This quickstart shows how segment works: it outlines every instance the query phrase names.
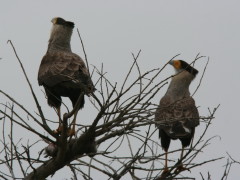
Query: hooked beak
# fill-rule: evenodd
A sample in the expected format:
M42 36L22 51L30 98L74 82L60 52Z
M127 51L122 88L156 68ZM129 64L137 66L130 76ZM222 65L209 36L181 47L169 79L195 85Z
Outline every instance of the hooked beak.
M168 64L173 65L174 64L174 60L172 60L168 62Z

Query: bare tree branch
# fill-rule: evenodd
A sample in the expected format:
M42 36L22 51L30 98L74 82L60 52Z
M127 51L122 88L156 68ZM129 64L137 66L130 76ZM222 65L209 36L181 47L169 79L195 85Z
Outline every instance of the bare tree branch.
M34 100L39 114L34 114L11 96L0 89L0 93L10 101L9 103L0 102L0 121L3 127L0 141L3 147L0 151L0 170L0 177L3 179L15 178L13 179L45 179L66 166L71 174L71 179L93 179L95 173L101 174L108 179L112 179L131 178L135 180L146 179L163 179L160 175L164 169L163 160L165 155L161 150L158 139L155 138L157 128L155 127L154 114L156 109L155 98L172 76L163 79L161 75L168 62L162 67L146 71L142 70L138 61L142 50L138 51L137 55L132 54L133 61L123 80L122 84L110 81L107 74L103 68L103 64L100 68L93 66L93 70L91 76L96 78L95 85L97 89L96 93L91 95L90 99L92 106L97 112L91 122L93 122L86 125L79 125L81 135L72 139L68 138L67 131L69 127L68 122L72 117L77 108L77 106L63 115L63 130L60 135L53 134L49 126L53 121L47 118L47 113L42 111L40 104L25 71L23 64L19 58L12 42L8 41L11 46L24 74ZM212 138L206 138L206 133L212 124L216 112L219 107L218 105L212 112L209 108L209 114L201 117L201 122L205 127L200 137L196 137L195 142L193 142L181 160L170 159L170 170L165 179L194 179L194 177L190 177L190 173L186 176L182 176L182 171L176 171L181 161L189 170L198 168L208 163L214 163L223 159L223 157L216 157L200 162L196 160L204 152L206 147L212 144ZM17 128L24 130L33 135L37 135L38 141L29 136L26 143L22 139L17 142L14 140L18 135L14 132ZM240 165L239 161L233 159L232 156L228 155L229 160L226 165L222 180L226 180L229 174L232 164ZM80 33L78 32L88 69L90 73L87 56ZM199 83L193 95L195 94L201 85L209 61L209 57ZM198 54L193 61L193 65L198 60L204 57ZM181 149L173 149L169 154L179 153ZM36 155L36 146L42 148ZM43 127L38 131L35 125ZM200 173L201 178L204 179L204 174ZM77 102L79 102L83 95L82 93ZM207 179L212 178L209 172ZM18 175L14 167L18 167ZM175 55L170 61L179 55ZM46 156L42 156L45 150Z

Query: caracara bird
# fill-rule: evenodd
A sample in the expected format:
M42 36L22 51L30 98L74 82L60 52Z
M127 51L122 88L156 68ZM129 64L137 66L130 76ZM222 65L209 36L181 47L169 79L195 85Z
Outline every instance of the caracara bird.
M53 26L50 37L47 51L41 62L39 69L38 75L38 79L39 85L43 86L45 90L48 102L50 106L56 109L59 119L59 126L55 133L61 133L61 115L60 108L62 101L61 97L67 97L71 100L73 107L78 105L77 109L74 114L73 120L70 125L70 129L67 135L71 136L75 134L75 127L78 110L84 107L84 94L89 95L93 93L95 89L89 74L89 72L85 65L84 61L78 55L73 53L71 50L70 42L74 26L74 22L66 21L59 17L52 19ZM80 103L76 104L79 97L81 97Z
M173 66L176 71L176 74L172 78L171 82L166 93L162 98L158 107L155 114L155 121L157 126L159 130L159 137L161 140L161 145L165 152L165 166L163 174L168 172L168 150L170 143L171 139L174 140L179 139L182 145L182 149L180 159L181 160L183 156L184 148L190 145L191 141L193 138L195 130L195 127L199 125L199 113L194 100L191 96L189 90L189 86L192 81L196 76L198 74L198 70L197 70L184 61L180 60L172 60L168 63ZM180 171L185 169L181 163L179 167L178 167Z

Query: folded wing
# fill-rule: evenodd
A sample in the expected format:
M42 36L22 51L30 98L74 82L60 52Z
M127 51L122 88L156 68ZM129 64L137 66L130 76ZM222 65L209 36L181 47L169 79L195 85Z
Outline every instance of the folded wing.
M164 96L161 100L156 112L155 116L155 120L157 125L159 129L164 131L167 135L173 139L175 139L190 136L193 129L194 128L199 125L199 114L197 108L196 108L194 99L190 96L182 99L175 102L171 102L171 98L167 96Z
M44 85L49 87L53 87L59 84L63 84L68 87L73 88L79 88L83 90L88 94L94 90L94 87L89 74L88 70L85 65L85 64L81 58L77 55L73 53L63 52L57 52L53 53L47 53L43 58L39 69L38 78L39 85Z

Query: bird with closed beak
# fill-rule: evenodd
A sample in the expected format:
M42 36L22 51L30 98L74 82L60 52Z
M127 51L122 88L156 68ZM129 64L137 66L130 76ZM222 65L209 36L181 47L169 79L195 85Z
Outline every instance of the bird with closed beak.
M183 157L185 147L189 146L194 136L195 131L195 127L199 125L199 113L194 100L190 94L189 89L190 84L194 79L198 73L196 69L186 62L182 60L171 60L168 64L172 65L175 70L175 74L172 78L169 86L166 93L160 101L159 105L156 110L155 115L155 119L156 125L159 130L159 137L161 140L161 145L165 152L165 166L163 171L163 175L169 172L168 167L168 152L170 141L178 139L181 141L182 147L180 158L179 160L181 161ZM177 170L181 171L186 169L181 162Z
M46 93L48 104L52 107L56 109L58 115L59 121L59 127L54 132L58 134L60 133L62 128L61 109L62 97L68 97L71 101L73 107L77 106L74 114L73 121L71 122L68 134L70 136L75 135L75 127L77 114L79 110L84 107L85 100L84 99L84 95L91 95L95 89L87 68L84 62L81 57L76 54L72 52L70 43L73 30L74 26L74 22L67 21L59 17L51 19L53 24L48 45L48 48L46 53L43 57L40 65L38 75L38 81L40 86L41 84L44 88ZM81 103L77 103L79 97Z

